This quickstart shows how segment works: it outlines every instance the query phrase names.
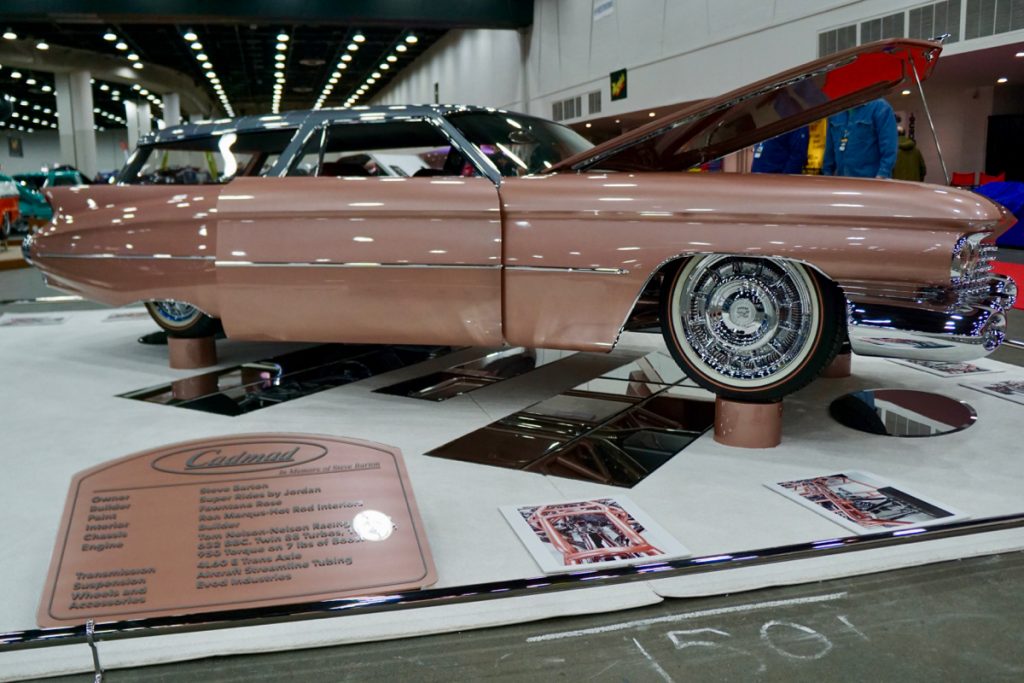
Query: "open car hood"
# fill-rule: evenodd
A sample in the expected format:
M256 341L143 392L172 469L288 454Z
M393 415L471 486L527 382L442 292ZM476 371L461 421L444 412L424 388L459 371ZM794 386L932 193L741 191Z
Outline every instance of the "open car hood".
M875 42L830 55L717 97L705 100L566 159L551 167L547 172L595 170L643 171L680 171L725 155L843 110L907 87L929 76L941 51L941 43L921 40L898 39Z

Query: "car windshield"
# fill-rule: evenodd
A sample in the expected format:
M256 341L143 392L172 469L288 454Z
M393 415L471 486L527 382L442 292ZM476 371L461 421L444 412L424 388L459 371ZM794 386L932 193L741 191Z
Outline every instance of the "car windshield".
M457 128L492 161L503 176L517 176L531 174L545 170L561 160L587 150L594 145L569 128L546 120L516 114L481 112L456 112L446 117Z
M14 178L37 190L42 188L46 178L43 174L16 174Z
M83 184L78 174L73 172L55 172L52 177L52 186L75 186Z

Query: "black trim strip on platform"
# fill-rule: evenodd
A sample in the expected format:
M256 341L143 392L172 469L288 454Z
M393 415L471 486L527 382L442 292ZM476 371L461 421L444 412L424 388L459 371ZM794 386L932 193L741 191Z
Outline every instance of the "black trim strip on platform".
M638 580L684 576L734 568L763 565L955 537L1024 527L1024 513L1009 515L923 527L906 528L874 534L842 537L756 550L607 569L589 569L571 573L434 589L423 589L390 595L359 597L276 606L231 610L95 624L95 640L111 640L286 622L478 601L575 589L596 585L612 585ZM80 626L37 629L0 633L0 652L88 642L87 628L84 623Z

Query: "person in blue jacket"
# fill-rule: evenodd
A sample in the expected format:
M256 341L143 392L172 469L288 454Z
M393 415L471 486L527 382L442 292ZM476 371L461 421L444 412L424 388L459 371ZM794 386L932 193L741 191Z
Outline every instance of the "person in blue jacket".
M897 154L897 125L892 107L883 99L877 99L829 117L828 121L822 175L891 178Z
M758 173L801 174L806 166L808 147L809 128L805 127L779 135L755 146L751 172Z

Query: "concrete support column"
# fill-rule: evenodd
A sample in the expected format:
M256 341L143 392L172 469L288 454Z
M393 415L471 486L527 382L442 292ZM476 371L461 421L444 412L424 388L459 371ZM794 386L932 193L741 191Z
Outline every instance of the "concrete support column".
M90 178L95 177L97 170L97 151L94 127L94 108L91 85L91 75L89 71L75 71L75 72L55 74L55 83L61 156L61 162L75 166L85 175Z
M165 93L162 98L163 102L164 122L167 127L177 126L181 123L180 102L180 96L176 93Z
M140 137L144 136L151 132L151 122L152 118L150 104L145 101L135 101L128 100L124 101L126 115L128 140L128 145L129 149L134 149Z

